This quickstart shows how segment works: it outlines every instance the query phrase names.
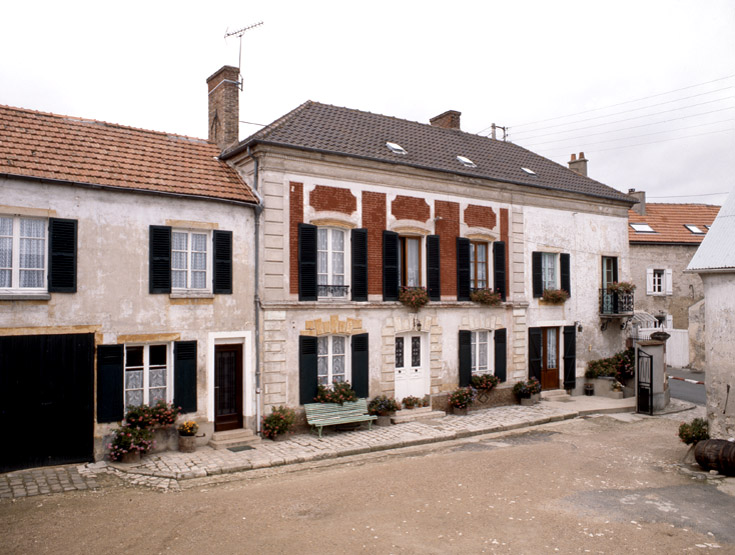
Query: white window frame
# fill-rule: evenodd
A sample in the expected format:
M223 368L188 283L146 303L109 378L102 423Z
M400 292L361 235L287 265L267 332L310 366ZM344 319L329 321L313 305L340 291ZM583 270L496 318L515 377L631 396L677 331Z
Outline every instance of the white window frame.
M124 345L123 380L123 399L125 407L129 406L127 399L127 392L133 390L142 389L143 393L143 404L151 404L150 401L150 347L163 346L166 348L166 392L164 398L165 402L172 402L173 398L173 343L152 343L148 344L132 343ZM134 368L140 368L143 372L143 381L142 388L129 388L127 383L128 361L128 348L143 347L143 366Z
M541 268L542 274L542 290L551 289L558 289L559 259L559 253L554 253L542 252ZM549 275L553 272L553 276Z
M212 234L210 230L196 229L172 229L171 248L171 276L172 292L179 293L188 292L207 293L211 293L212 289L212 252L213 248L212 239ZM201 251L192 251L192 235L203 235L205 238L206 254L205 252L204 287L192 287L192 273L199 270L192 269L192 260L193 254ZM186 251L174 249L175 243L174 234L187 234L187 247ZM174 252L186 252L186 268L184 269L174 267ZM186 287L175 286L174 273L180 271L186 271Z
M11 236L5 235L0 236L4 239L11 238L11 256L10 267L2 267L0 270L10 270L11 274L11 281L9 287L0 287L0 293L5 294L35 294L46 293L48 290L48 269L49 263L48 258L48 219L43 218L20 216L15 216L0 214L1 218L12 220ZM20 268L21 245L21 239L20 232L22 220L29 220L42 222L44 231L43 238L39 237L30 239L38 239L43 241L43 268L27 268L34 271L43 270L42 287L21 287L20 282L20 272L25 268Z
M323 335L317 337L317 384L330 387L334 380L334 360L336 356L344 356L344 377L343 381L351 383L352 378L351 373L351 346L350 337L346 335L333 334L335 335ZM334 338L342 338L344 346L344 353L334 353ZM326 360L327 370L326 376L319 376L320 360ZM326 342L327 348L326 353L320 355L320 346Z
M425 262L424 237L412 235L399 235L398 248L398 263L399 285L403 287L425 287L425 281L424 270ZM406 257L404 252L406 241L416 241L418 246L418 268L417 266L418 283L410 283L408 279L408 273L404 281L404 272L407 271L408 266L405 262Z
M322 299L329 298L341 300L345 300L349 299L350 274L350 266L351 254L350 247L351 243L349 230L341 227L333 227L319 226L317 229L317 285L318 297ZM340 275L335 273L334 254L339 251L334 251L333 240L335 231L343 234L342 266L343 272L341 275L342 279L342 283L334 283L336 277ZM321 252L326 252L327 260L327 274L320 273L319 258ZM319 234L327 233L327 250L320 249ZM340 296L339 290L331 290L327 286L345 286ZM327 283L321 283L323 280L326 274Z
M490 374L494 375L495 371L494 364L494 336L492 331L488 330L475 330L471 332L471 371L472 375ZM486 350L486 367L479 366L480 350L484 343ZM484 341L478 341L478 339L484 339Z
M648 268L646 274L646 285L647 295L654 296L664 296L673 294L673 290L672 269Z
M493 289L495 284L491 281L492 272L491 263L492 249L491 247L492 243L485 241L470 241L470 285L471 289ZM478 287L477 278L476 266L478 262L475 258L475 253L478 247L484 247L485 251L485 283L484 287Z

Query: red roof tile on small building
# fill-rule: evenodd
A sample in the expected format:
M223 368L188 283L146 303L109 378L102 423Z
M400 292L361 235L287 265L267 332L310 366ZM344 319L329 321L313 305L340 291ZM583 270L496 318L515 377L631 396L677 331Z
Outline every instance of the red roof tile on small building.
M642 216L633 210L629 210L629 224L647 224L655 231L651 232L637 232L629 225L628 230L630 244L691 244L696 245L702 242L708 229L715 219L720 209L718 206L699 204L647 203L645 207L646 215ZM685 225L694 225L705 233L701 234L693 233Z
M216 145L205 140L128 127L92 120L46 113L0 105L0 174L100 186L207 198L246 203L257 203L255 196L236 171L218 158L219 152Z

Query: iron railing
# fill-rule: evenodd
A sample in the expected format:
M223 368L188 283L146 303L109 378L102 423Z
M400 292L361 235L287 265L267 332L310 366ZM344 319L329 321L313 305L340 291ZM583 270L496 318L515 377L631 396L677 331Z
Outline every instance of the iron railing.
M613 316L618 315L624 316L634 314L634 292L611 292L606 289L600 289L600 314Z
M347 297L349 290L349 285L328 285L318 284L318 297L327 297L342 298Z

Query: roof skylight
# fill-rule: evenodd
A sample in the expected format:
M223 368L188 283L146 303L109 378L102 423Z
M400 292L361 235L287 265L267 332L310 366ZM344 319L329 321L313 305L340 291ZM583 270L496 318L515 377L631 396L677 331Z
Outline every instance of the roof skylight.
M392 142L386 142L386 145L392 153L404 155L408 153L407 152L403 147L396 143Z
M470 159L464 156L458 155L456 157L457 159L463 166L468 167L477 167L475 163Z
M535 174L537 173L530 169L525 167L521 167L521 169L525 172L530 175L537 175Z
M649 233L655 233L654 229L648 224L646 223L631 223L630 225L636 232Z
M701 230L698 226L691 224L685 224L685 227L691 232L695 234L705 234L705 232Z

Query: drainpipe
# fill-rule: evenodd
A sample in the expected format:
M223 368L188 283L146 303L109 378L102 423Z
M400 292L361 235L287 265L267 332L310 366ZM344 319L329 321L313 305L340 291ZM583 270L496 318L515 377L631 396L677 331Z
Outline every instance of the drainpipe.
M254 263L255 267L254 294L255 324L255 363L256 397L256 431L261 432L261 380L260 357L260 315L261 305L259 295L260 269L259 243L260 233L260 217L264 207L262 198L258 190L259 184L259 162L258 158L252 155L250 147L247 148L247 155L254 161L254 172L253 185L254 193L258 201L255 209L254 232L254 246L255 252Z

